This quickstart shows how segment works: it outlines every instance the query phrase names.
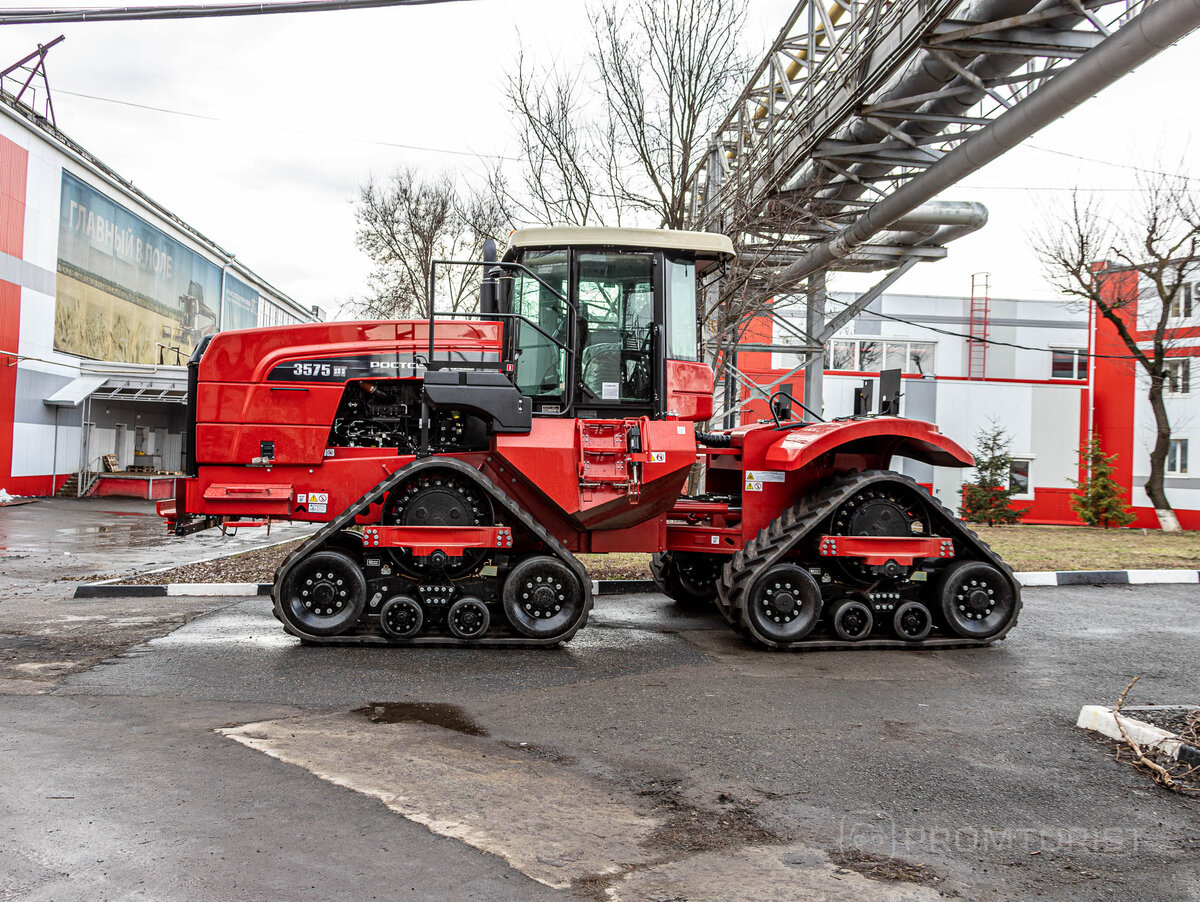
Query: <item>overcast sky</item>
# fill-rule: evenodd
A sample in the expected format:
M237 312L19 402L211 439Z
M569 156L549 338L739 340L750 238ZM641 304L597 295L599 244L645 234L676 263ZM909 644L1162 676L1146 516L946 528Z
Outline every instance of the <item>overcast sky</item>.
M9 27L0 29L0 62L7 64L63 32L68 40L51 51L48 64L59 127L114 169L300 302L335 311L343 300L363 291L369 263L353 246L353 204L359 185L371 174L382 176L400 166L479 173L482 155L512 156L517 147L503 107L502 86L520 34L527 52L571 66L588 52L585 4L566 0L476 0L420 7L207 20ZM907 293L967 294L972 272L990 271L993 297L1052 297L1031 252L1029 230L1075 187L1100 190L1113 205L1130 202L1139 166L1200 174L1200 150L1190 142L1196 109L1194 55L1200 53L1200 35L1195 34L944 195L943 199L983 201L992 214L985 230L952 245L948 260L918 266L892 289ZM792 0L754 0L743 45L756 55L764 51L793 6ZM856 287L844 277L830 287ZM138 109L129 103L179 112Z

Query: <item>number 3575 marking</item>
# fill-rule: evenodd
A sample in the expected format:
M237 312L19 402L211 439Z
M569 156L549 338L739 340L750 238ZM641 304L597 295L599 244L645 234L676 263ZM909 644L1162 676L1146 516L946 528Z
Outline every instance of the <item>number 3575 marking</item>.
M327 377L331 375L331 364L303 363L294 363L293 366L294 375L301 376L310 376Z

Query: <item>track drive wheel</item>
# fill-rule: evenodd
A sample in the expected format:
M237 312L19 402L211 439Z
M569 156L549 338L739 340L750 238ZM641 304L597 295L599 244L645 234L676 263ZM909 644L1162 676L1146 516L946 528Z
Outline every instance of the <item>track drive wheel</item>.
M585 613L585 593L578 577L564 562L547 555L537 555L521 561L509 574L503 586L502 597L505 614L515 630L523 636L540 639L550 639L568 633Z
M365 606L367 590L365 578L360 567L350 555L336 550L325 550L313 554L298 563L290 572L280 588L281 609L284 617L299 631L315 636L333 636L347 631L357 623Z
M896 481L876 482L857 492L837 507L829 526L831 534L846 536L896 537L927 536L932 530L926 501L920 497L920 490L905 483ZM876 570L856 560L838 558L838 563L846 576L853 582L864 585L874 582L878 577ZM906 575L912 568L902 568L893 562L889 565L896 571L885 574L891 578Z
M949 628L961 637L979 640L987 639L1001 632L1009 622L1014 612L1014 597L1008 582L997 568L981 561L959 560L946 567L939 584L940 609Z
M652 555L650 566L652 576L659 590L677 603L680 607L690 611L703 611L708 609L717 597L717 585L726 556L697 553L668 551Z
M419 474L395 488L387 497L380 521L386 525L425 526L491 526L495 521L490 499L480 487L459 474L449 471L435 470ZM432 560L413 556L407 549L395 548L390 551L394 562L412 577L427 578L434 573L441 573L450 578L456 578L475 571L489 553L487 548L472 548L440 569L432 564Z
M815 579L805 570L797 565L785 563L773 566L757 579L746 597L744 619L747 627L757 641L770 647L784 647L799 641L810 633L819 620L822 604L821 591Z
M852 596L847 596L836 601L829 610L829 623L836 635L841 639L847 641L859 641L864 639L873 631L874 619L870 606L863 601Z

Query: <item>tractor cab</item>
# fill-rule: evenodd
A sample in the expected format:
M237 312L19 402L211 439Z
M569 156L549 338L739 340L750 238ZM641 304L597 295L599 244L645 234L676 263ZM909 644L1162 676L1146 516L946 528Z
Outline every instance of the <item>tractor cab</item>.
M577 228L523 228L512 235L496 306L510 317L508 359L514 361L514 381L522 393L532 398L535 415L598 418L641 416L700 420L711 414L712 372L698 357L697 292L733 254L731 239L719 234L669 230Z

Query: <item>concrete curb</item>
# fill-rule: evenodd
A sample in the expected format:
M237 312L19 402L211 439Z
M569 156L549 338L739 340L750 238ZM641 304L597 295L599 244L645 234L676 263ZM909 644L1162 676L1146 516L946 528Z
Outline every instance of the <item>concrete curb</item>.
M1141 720L1121 714L1114 714L1112 707L1089 705L1082 708L1076 724L1080 728L1097 732L1115 740L1124 741L1118 721L1130 738L1145 750L1154 749L1189 766L1200 766L1200 749L1182 741L1178 736Z
M1200 584L1200 570L1124 570L1119 571L1077 571L1019 572L1014 574L1023 587L1170 584ZM196 596L217 596L236 597L270 595L271 585L251 583L176 583L165 585L124 585L107 582L77 586L74 598ZM616 579L592 581L593 595L640 594L656 592L657 588L653 580Z
M1186 569L1164 569L1157 570L1077 571L1019 572L1013 573L1023 587L1069 586L1088 585L1092 586L1158 584L1191 584L1200 583L1200 570Z

